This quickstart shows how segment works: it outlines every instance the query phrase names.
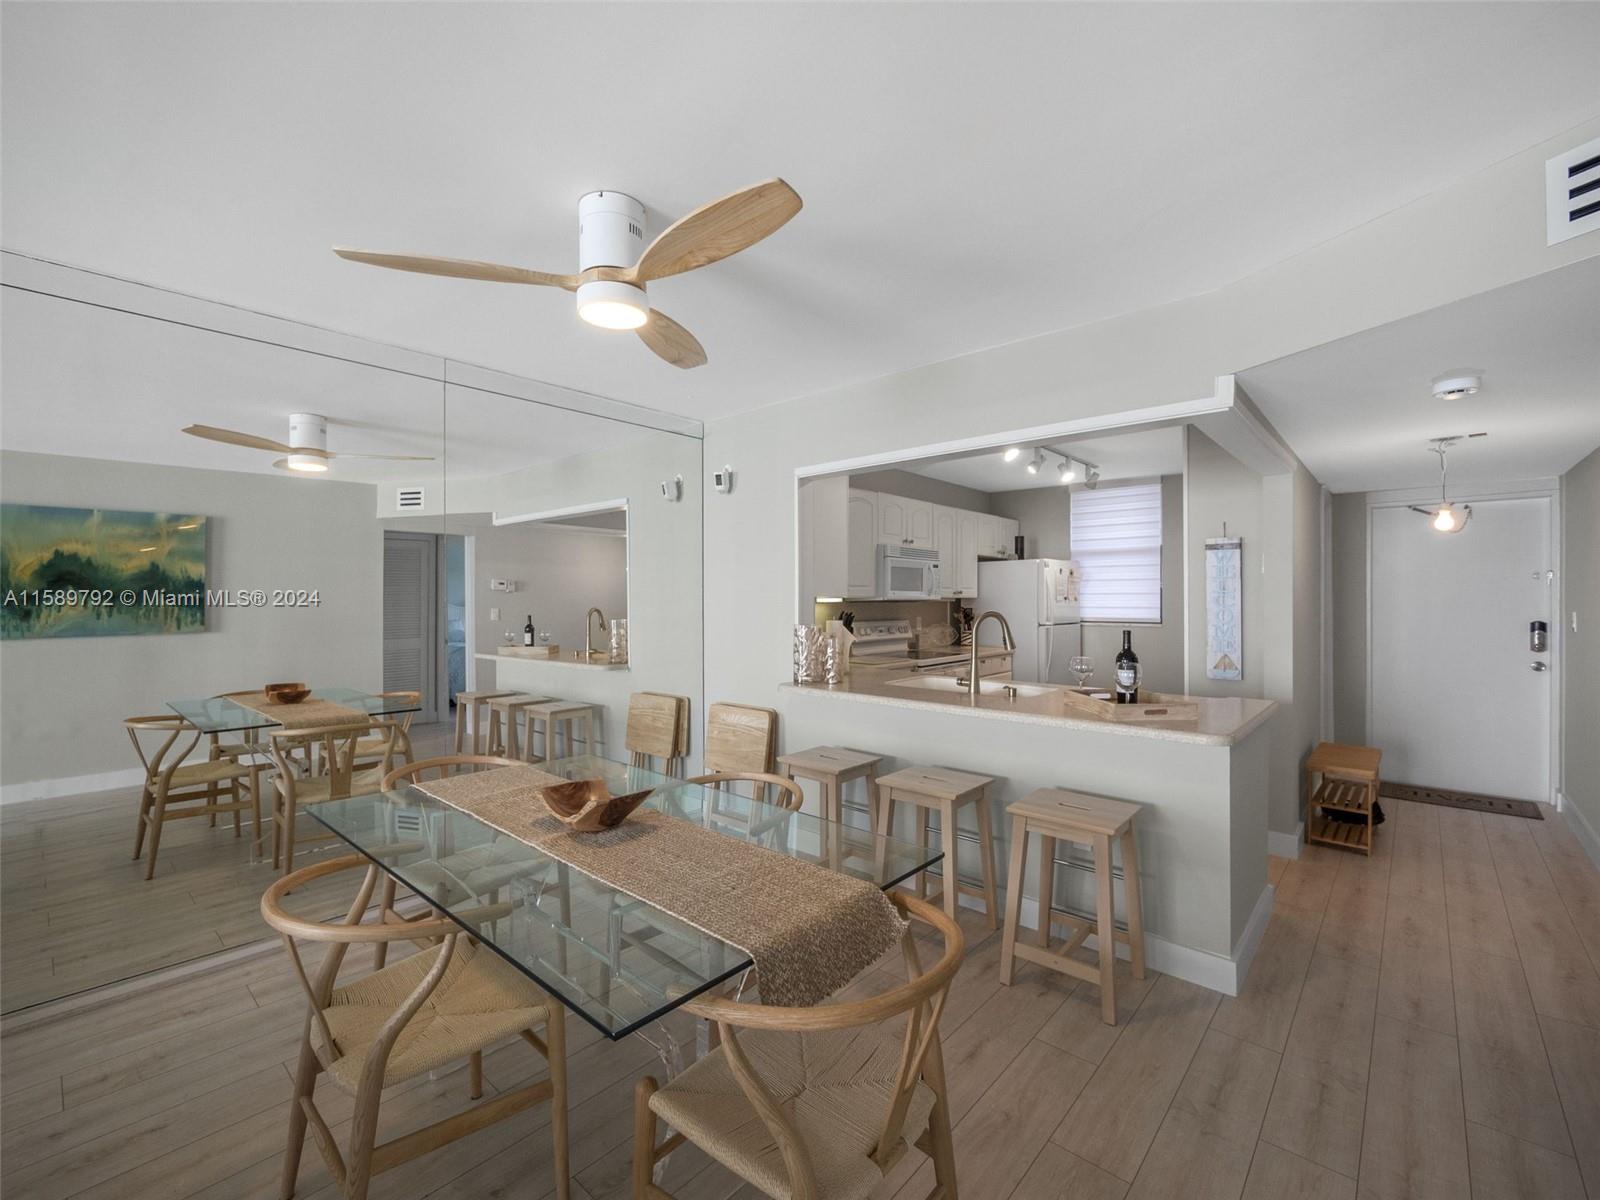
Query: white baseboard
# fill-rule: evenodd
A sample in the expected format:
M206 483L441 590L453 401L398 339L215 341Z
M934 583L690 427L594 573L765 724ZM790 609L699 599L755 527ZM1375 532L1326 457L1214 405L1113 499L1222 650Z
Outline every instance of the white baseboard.
M1600 834L1578 806L1562 793L1558 793L1558 813L1564 817L1593 864L1600 870Z
M139 767L109 772L10 784L0 787L0 805L54 798L139 786L144 781L144 773Z
M1155 970L1231 996L1238 994L1271 913L1274 889L1268 884L1259 900L1231 958L1174 943L1147 931L1145 936L1147 964ZM1024 895L1021 905L1020 925L1036 929L1038 918L1038 902ZM1130 958L1130 947L1118 942L1116 949L1119 958ZM971 897L961 896L962 903L981 910L981 902ZM1086 949L1098 949L1098 938L1092 934L1085 942Z
M1303 820L1292 834L1269 830L1267 848L1269 854L1286 859L1298 859L1303 841L1304 824Z

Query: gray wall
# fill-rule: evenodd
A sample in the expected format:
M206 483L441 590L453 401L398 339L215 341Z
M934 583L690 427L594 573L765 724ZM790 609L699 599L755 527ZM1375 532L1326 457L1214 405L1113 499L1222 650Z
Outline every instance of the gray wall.
M381 687L382 592L382 531L374 515L373 486L4 451L0 456L0 494L6 502L147 511L188 511L208 516L207 588L318 588L321 602L317 608L210 609L204 633L0 641L0 778L11 798L15 785L130 771L138 765L120 721L127 716L165 712L166 701L254 687L279 679L376 690Z
M850 487L862 490L875 491L950 507L979 512L1000 511L990 507L992 496L981 491L899 469L891 468L850 475Z
M1001 492L988 496L989 511L1000 516L1017 520L1024 540L1025 557L1070 559L1070 489L1058 485Z
M1559 615L1565 626L1556 634L1563 649L1564 729L1562 764L1562 790L1593 836L1589 848L1592 855L1600 848L1600 453L1597 449L1562 477L1563 519L1562 573L1565 613ZM1577 614L1577 632L1571 631L1571 614Z
M1332 623L1333 719L1335 740L1342 743L1368 745L1367 712L1367 549L1368 493L1349 493L1333 496L1331 567L1333 578L1332 601Z
M1185 553L1187 558L1188 693L1209 696L1264 696L1266 630L1262 626L1264 587L1262 568L1264 545L1263 480L1199 431L1191 427L1187 436ZM1206 670L1205 540L1223 535L1225 526L1227 536L1242 538L1242 678L1237 681L1207 679Z

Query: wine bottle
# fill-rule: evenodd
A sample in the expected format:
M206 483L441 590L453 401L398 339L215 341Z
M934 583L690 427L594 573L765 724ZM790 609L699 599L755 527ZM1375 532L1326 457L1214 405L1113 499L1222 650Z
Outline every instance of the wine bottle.
M535 645L535 629L531 619L531 614L529 614L523 632L523 645L526 647L531 647Z
M1124 630L1122 647L1115 660L1115 690L1116 702L1120 704L1130 704L1137 703L1140 678L1139 661L1131 646L1131 630Z

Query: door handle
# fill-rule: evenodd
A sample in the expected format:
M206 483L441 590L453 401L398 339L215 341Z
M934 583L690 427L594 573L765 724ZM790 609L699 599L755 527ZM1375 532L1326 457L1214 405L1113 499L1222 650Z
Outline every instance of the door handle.
M1548 668L1546 663L1542 661L1532 661L1529 668L1537 672L1545 672Z

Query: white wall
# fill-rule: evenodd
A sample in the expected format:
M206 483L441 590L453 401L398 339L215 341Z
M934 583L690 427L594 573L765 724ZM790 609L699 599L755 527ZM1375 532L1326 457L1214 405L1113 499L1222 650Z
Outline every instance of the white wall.
M1589 852L1600 863L1600 453L1598 449L1566 473L1561 482L1563 533L1562 566L1564 611L1558 618L1566 624L1554 634L1563 650L1564 726L1561 791L1573 806L1586 833ZM1577 631L1571 630L1571 616L1576 613Z
M993 496L975 489L903 470L891 468L850 475L850 487L862 490L876 491L969 511L984 512L998 512L992 506Z
M377 690L381 687L382 539L370 485L5 452L0 457L0 494L6 502L143 511L187 511L208 516L208 589L317 588L321 602L317 608L211 608L204 633L0 641L0 776L8 800L30 795L56 795L118 784L113 781L64 782L132 770L138 765L120 721L129 716L162 713L170 699L201 697L286 680Z
M1070 490L1058 484L1052 487L1032 488L993 493L988 497L989 505L987 510L997 515L1018 521L1020 533L1024 540L1025 558L1070 558Z
M1347 493L1333 497L1332 546L1331 569L1333 574L1332 617L1332 660L1335 740L1346 744L1367 745L1368 581L1367 547L1368 525L1368 493Z

